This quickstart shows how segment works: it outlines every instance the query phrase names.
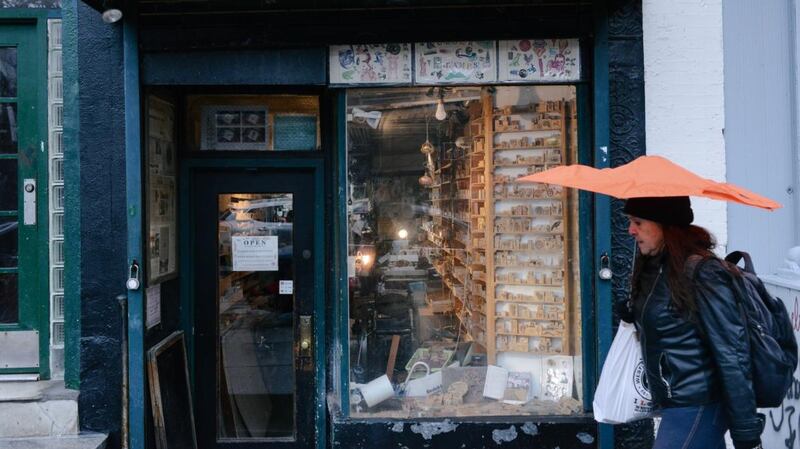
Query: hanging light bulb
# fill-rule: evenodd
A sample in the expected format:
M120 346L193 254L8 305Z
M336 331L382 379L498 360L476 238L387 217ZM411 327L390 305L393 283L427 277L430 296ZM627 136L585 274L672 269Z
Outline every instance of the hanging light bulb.
M430 141L429 142L428 131L428 126L427 117L426 120L426 138L425 142L421 145L420 150L420 152L426 155L430 155L434 152L434 148Z
M445 120L447 116L447 113L445 109L444 102L442 98L441 97L438 101L435 114L435 118L438 120Z
M408 232L406 229L402 228L398 231L398 237L401 239L406 239L408 236Z
M427 174L424 174L424 175L420 177L418 181L421 186L425 187L429 187L433 183L433 179Z

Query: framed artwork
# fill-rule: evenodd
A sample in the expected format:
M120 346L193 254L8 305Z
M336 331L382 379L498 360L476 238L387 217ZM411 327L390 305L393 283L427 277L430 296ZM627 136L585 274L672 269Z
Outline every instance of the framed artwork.
M175 107L172 103L150 94L147 99L147 150L145 154L145 177L146 193L145 198L147 235L146 250L146 262L147 286L177 277L177 198L176 165Z
M202 114L201 139L201 150L268 150L268 143L269 139L268 112L267 107L261 106L224 105L203 107Z
M197 449L196 432L194 420L191 387L188 374L188 362L183 331L177 331L164 339L147 352L147 366L149 377L149 386L154 425L154 430L157 449L169 449L174 448Z

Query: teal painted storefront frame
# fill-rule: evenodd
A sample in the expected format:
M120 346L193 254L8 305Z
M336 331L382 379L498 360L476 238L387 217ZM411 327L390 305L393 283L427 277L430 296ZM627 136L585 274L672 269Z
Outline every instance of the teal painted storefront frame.
M315 416L316 426L316 449L325 449L327 444L326 422L327 350L325 331L327 324L325 302L327 295L327 272L325 268L325 254L328 240L325 229L325 163L320 154L318 158L309 158L275 159L267 157L263 158L215 158L189 159L182 161L180 169L180 215L187 218L190 212L192 172L197 169L244 169L248 168L313 170L315 199L314 211L314 254L320 255L314 259L314 284L319 287L314 289L314 317L313 321L316 392ZM180 299L182 306L181 325L186 332L190 372L194 374L195 358L195 344L193 335L194 309L193 305L194 291L194 279L189 269L192 265L191 248L194 238L192 223L188 220L182 220L179 225L180 233L180 264L182 268L180 290Z
M594 3L595 32L593 50L593 77L594 101L593 110L594 142L594 166L598 168L610 168L610 96L609 73L609 39L608 6L606 0L599 0ZM600 373L613 338L612 319L612 286L610 281L601 280L596 277L595 307L594 311L597 322L595 339L597 360L595 371ZM595 198L594 209L595 252L594 257L597 262L604 254L611 260L612 256L611 245L611 202L609 196L597 194ZM614 428L610 425L598 423L598 449L612 449L614 445Z
M80 104L78 44L78 0L62 0L62 49L64 122L63 127L64 161L65 178L74 182L65 182L65 203L64 232L65 236L81 236L80 212L81 207L80 188L81 171L80 166L80 120L79 116ZM65 384L67 388L78 389L80 385L81 276L81 245L80 238L65 238L64 244L65 262L64 272L65 366Z
M128 239L127 246L127 261L130 266L143 263L143 229L141 111L138 42L138 27L135 21L136 14L126 14L123 24L123 63L125 118L125 141L127 220ZM128 444L130 449L144 449L146 445L145 436L145 427L146 423L144 402L146 381L144 340L145 334L144 321L144 293L141 287L135 290L128 290L127 298L128 380Z

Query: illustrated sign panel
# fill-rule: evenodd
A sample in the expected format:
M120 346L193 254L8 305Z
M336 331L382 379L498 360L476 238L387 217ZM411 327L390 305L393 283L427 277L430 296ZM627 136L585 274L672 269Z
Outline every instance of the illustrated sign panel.
M495 41L461 41L459 42L423 42L415 44L415 83L420 84L463 84L496 82L497 64Z
M580 79L579 41L575 39L521 39L499 41L499 81L506 82L574 81Z
M411 46L407 43L392 43L388 44L336 45L329 47L330 84L410 84L412 80L412 69Z
M232 249L233 271L237 272L242 271L278 271L278 236L232 236Z

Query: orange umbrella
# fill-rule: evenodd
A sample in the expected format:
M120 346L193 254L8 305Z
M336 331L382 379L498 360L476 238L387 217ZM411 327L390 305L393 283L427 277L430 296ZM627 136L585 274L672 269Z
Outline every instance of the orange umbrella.
M696 196L739 203L771 210L783 207L779 203L745 189L729 183L720 183L697 175L662 157L656 156L642 156L626 164L615 168L600 169L578 164L558 167L520 178L520 181L554 184L604 194L623 199L645 197Z

